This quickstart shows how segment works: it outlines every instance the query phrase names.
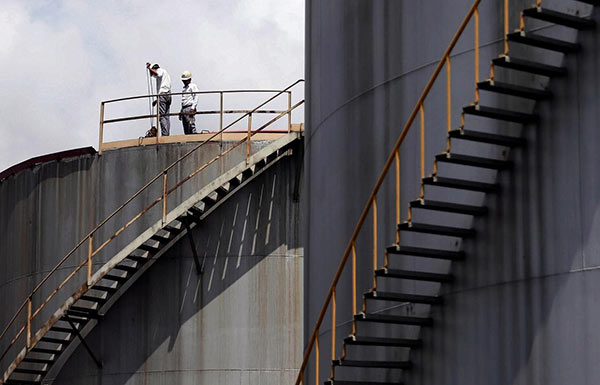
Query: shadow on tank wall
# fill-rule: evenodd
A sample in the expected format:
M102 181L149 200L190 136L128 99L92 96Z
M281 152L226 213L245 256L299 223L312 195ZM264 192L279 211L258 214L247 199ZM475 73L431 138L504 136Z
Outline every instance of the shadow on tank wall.
M258 373L262 370L270 371L289 370L299 363L302 346L302 276L302 253L298 248L297 202L292 201L295 179L296 161L291 157L282 160L246 186L213 212L192 231L197 250L204 267L204 273L198 276L187 235L153 265L115 304L87 338L88 343L105 365L98 369L82 346L78 347L56 378L55 384L94 384L99 382L114 384L141 383L199 383L230 383L227 376L241 376L244 369L257 372L248 376L270 375ZM217 373L231 368L234 373Z

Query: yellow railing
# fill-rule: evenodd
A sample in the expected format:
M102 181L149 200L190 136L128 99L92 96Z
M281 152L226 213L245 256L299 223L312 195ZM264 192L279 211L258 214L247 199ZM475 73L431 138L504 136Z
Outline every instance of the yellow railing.
M331 308L331 359L336 360L336 326L338 309L336 296L339 295L337 287L349 259L351 260L351 300L352 316L357 315L357 240L370 213L372 214L372 234L368 235L372 240L372 247L373 291L377 284L375 272L378 268L378 226L377 195L393 164L395 163L395 220L399 225L401 216L400 161L399 150L417 117L419 117L420 139L419 173L421 181L420 190L420 199L424 198L424 185L422 180L425 176L425 102L428 95L443 69L446 68L446 118L447 131L451 130L452 123L451 106L452 95L451 72L451 53L469 23L473 18L474 30L474 68L475 98L473 104L479 104L479 92L477 84L479 80L479 7L481 0L475 0L462 21L458 29L437 65L412 111L388 157L363 209L344 252L326 296L307 344L295 385L304 384L305 372L314 351L314 366L315 384L319 384L319 369L320 351L319 341L320 331L325 317ZM505 35L509 33L508 13L509 7L508 0L504 0L504 31ZM508 42L505 38L504 47L504 53L508 55ZM437 162L434 162L432 175L437 175ZM409 206L407 221L412 221L412 212ZM388 268L388 256L385 252L384 267ZM356 322L352 321L352 334L356 333ZM464 128L464 115L461 114L460 128ZM490 70L490 79L493 79L494 69L492 64ZM450 141L448 137L446 151L450 153ZM396 242L400 242L400 233L396 230ZM342 359L346 352L342 351Z
M252 136L262 131L267 127L284 117L303 104L304 100L299 101L283 111L263 125L256 129L252 129L252 115L281 94L290 93L290 89L305 81L300 79L271 97L218 131L186 153L155 176L95 227L70 251L56 265L34 288L23 302L0 334L0 342L6 337L20 315L25 315L25 321L21 327L14 327L18 330L0 357L0 363L19 339L25 334L25 347L29 350L38 342L39 338L33 331L32 322L48 304L73 278L78 272L87 267L86 280L83 284L89 283L93 273L93 266L94 258L108 245L128 228L158 204L162 203L161 214L162 220L165 225L167 210L167 197L177 190L186 182L236 148L246 143L246 160L251 156L250 143ZM215 137L244 119L248 118L247 136L220 153L180 180L173 187L168 186L168 172ZM149 188L160 179L162 193L148 205L130 219L107 239L102 242L98 247L94 248L95 236L104 225L144 192L149 192ZM48 288L49 281L68 260L77 264L58 285ZM33 298L43 287L48 295L39 306L34 307ZM85 251L85 258L81 261L72 261L78 250ZM69 292L63 298L67 299L73 292Z
M287 113L287 125L288 133L291 129L292 123L290 110L292 106L292 90L280 90L261 89L257 90L235 90L203 91L195 92L194 95L213 95L218 96L219 102L219 109L211 110L197 110L193 115L219 115L219 131L224 132L224 119L225 115L241 115L245 116L249 113L256 114L276 114ZM155 103L160 94L152 95L144 95L134 96L102 101L100 105L99 142L98 151L100 155L107 146L104 137L105 125L127 121L144 120L151 120L156 119L156 124L157 132L156 137L152 138L152 142L156 144L166 142L161 138L160 121L161 116L178 116L179 112L173 113L169 113L161 115L157 107L156 114L136 115L110 119L105 119L105 110L108 105L122 102L145 99L154 99ZM252 110L238 109L225 109L225 95L244 94L275 94L275 97L270 101L274 101L279 97L286 97L287 109L283 110L271 109L256 109ZM185 95L183 92L169 94L173 96ZM222 136L218 140L222 140Z

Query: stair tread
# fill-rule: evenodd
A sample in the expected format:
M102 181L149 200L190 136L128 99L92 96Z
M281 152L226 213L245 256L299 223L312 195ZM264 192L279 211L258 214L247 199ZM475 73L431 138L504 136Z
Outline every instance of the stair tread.
M532 7L522 11L524 16L560 25L580 30L592 29L595 25L595 21L584 18L541 7Z
M455 129L448 132L450 138L493 144L510 147L521 146L526 143L525 139L518 137L494 134L476 131L468 130Z
M125 265L117 265L112 269L114 269L127 272L129 273L133 273L138 271L138 267Z
M168 243L171 239L168 237L163 236L156 234L155 234L150 237L153 240L155 240L161 243Z
M381 337L357 336L349 336L344 339L344 343L348 345L361 345L384 346L407 347L418 347L422 346L422 341L419 339L393 338Z
M375 291L371 291L364 294L364 297L368 299L378 300L395 301L416 303L433 304L438 304L442 302L441 297L433 296L412 294L391 292Z
M32 374L39 375L43 375L47 373L47 370L35 369L29 369L19 368L15 368L13 371L13 373Z
M73 332L73 329L71 328L67 328L56 326L52 326L50 329L50 331L64 333L69 333L69 334Z
M23 361L24 362L39 364L47 364L49 365L54 363L56 361L54 360L47 359L31 358L24 358Z
M435 249L419 247L400 245L395 244L386 248L387 252L391 254L396 254L416 256L432 258L438 259L455 260L460 260L464 259L464 251L452 251L439 249Z
M38 353L49 354L54 355L58 355L62 353L62 350L60 350L50 349L46 348L35 347L31 349L31 352Z
M519 43L536 47L555 51L565 53L573 53L579 51L581 47L579 43L573 43L548 37L539 35L523 31L521 32L517 31L506 35L508 40Z
M499 57L492 60L493 64L497 66L516 70L550 77L558 76L557 77L565 76L567 72L566 68L530 61L528 60L511 57L507 55L502 55Z
M170 225L164 225L162 229L171 233L178 233L182 231L178 228Z
M145 244L140 244L142 245L138 246L138 249L150 252L156 252L160 250L160 248L153 246Z
M487 158L475 156L461 154L451 153L442 153L436 155L435 158L438 162L441 162L457 164L475 167L494 169L498 170L503 169L509 168L512 166L512 162L504 160Z
M125 258L132 260L136 262L143 263L144 263L148 261L148 258L146 257L133 255L129 255Z
M418 199L410 202L410 207L414 208L418 208L431 210L448 212L465 214L470 215L483 215L487 213L487 207L470 205L439 201L424 199Z
M526 98L536 100L543 100L552 98L552 93L548 90L522 86L489 79L485 81L477 83L478 88L481 90Z
M336 366L357 367L380 368L390 368L405 369L409 369L413 366L410 361L385 361L363 360L349 360L346 359L342 360L332 360L332 365Z
M383 314L367 313L359 313L354 316L355 321L361 321L379 323L391 323L408 325L423 326L432 326L433 322L432 318L426 317L404 316Z
M63 339L48 337L45 336L41 338L40 341L45 342L59 344L64 345L69 343L70 341L70 339Z
M127 280L127 276L120 276L112 274L106 274L101 278L107 280L119 282L124 282Z
M432 177L427 177L422 180L424 184L450 188L460 189L472 191L485 192L496 192L500 190L500 184L481 182L453 178L434 176L430 176Z
M530 123L534 123L538 121L538 115L526 113L492 107L477 105L470 105L463 107L463 113L471 115L485 117L493 119L525 124Z
M394 278L398 278L416 280L438 282L451 282L454 276L447 274L434 273L418 271L414 271L395 269L379 269L374 272L377 276Z
M426 224L410 222L404 222L398 225L398 230L403 231L407 231L427 233L438 235L443 235L456 237L467 238L471 237L475 235L475 230L466 228L460 228L447 226Z
M114 293L118 290L117 289L116 287L111 287L100 285L95 285L90 288L91 290L95 290L102 291L110 293Z

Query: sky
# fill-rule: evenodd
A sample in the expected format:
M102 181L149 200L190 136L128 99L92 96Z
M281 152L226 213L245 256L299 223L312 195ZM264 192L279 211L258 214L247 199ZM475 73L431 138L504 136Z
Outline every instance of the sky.
M174 93L182 90L179 77L184 70L192 71L194 81L201 90L248 89L281 89L304 76L304 0L180 0L176 1L138 0L2 0L0 11L0 121L0 171L29 158L59 151L88 146L98 147L98 128L100 101L127 96L147 94L148 87L145 62L158 63L171 74ZM122 104L107 112L107 118L148 113L148 103L132 102ZM123 135L138 137L146 127L118 127L116 123L105 129L108 138L124 139ZM234 102L233 97L228 100L225 107L252 108L260 101L255 94L235 101L239 106L227 105ZM171 119L171 134L181 134L179 121ZM217 108L218 100L200 101L209 109ZM180 99L174 97L171 112L178 112ZM200 128L212 129L204 123L196 121ZM299 115L294 121L303 121Z

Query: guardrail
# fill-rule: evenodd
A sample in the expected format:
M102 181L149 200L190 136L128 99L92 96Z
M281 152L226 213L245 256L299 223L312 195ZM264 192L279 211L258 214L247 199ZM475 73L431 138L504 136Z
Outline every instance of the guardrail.
M292 118L291 114L292 100L293 95L291 90L280 90L261 89L257 90L228 90L204 91L194 92L195 95L215 95L219 97L219 110L198 110L192 115L219 115L219 124L218 131L224 131L224 115L241 115L245 116L250 113L255 114L279 114L283 112L287 112L287 128L289 133L292 126ZM158 108L156 108L156 114L151 114L131 116L109 119L105 119L105 109L107 105L127 101L146 99L157 101L160 94L153 94L151 95L141 95L114 99L101 102L100 107L99 140L98 151L101 155L103 150L110 147L114 147L114 145L107 146L104 140L104 135L105 125L110 124L128 121L143 120L151 120L156 119L157 136L147 140L157 144L166 142L161 135L160 122L160 116L178 116L180 112L164 114L161 115ZM279 97L287 97L287 110L260 109L245 110L243 109L225 109L224 95L243 94L263 94L270 93L277 95L270 101L273 101ZM170 93L171 96L177 96L187 94L182 92ZM221 134L219 140L223 139Z
M191 179L235 149L246 143L246 159L248 160L251 154L250 142L252 137L287 115L303 104L304 100L299 101L292 105L290 99L290 107L280 112L273 118L255 130L251 130L252 115L277 97L285 93L291 95L291 89L305 81L300 79L287 87L213 134L208 138L183 155L150 180L120 206L96 226L63 257L58 263L32 290L5 327L0 335L0 343L4 339L19 317L23 317L24 321L21 327L16 327L17 331L0 357L0 363L11 350L19 339L25 336L24 344L26 349L30 349L35 342L32 322L40 313L59 293L63 293L66 285L83 269L86 273L82 283L89 282L93 274L93 263L95 257L126 230L158 204L162 204L160 215L164 223L168 211L167 198ZM173 168L226 130L245 119L248 118L248 127L247 136L221 152L170 187L168 185L169 180L168 174ZM95 236L103 227L107 223L144 192L149 193L150 187L159 181L161 190L160 196L145 201L144 208L128 220L98 246L94 248ZM67 260L75 265L66 277L58 285L47 287L52 284L50 279L61 280L54 276L60 268L65 266ZM39 293L43 287L48 294L46 298L41 297L41 303L36 307L34 303L34 296ZM79 250L85 254L83 260L74 260ZM69 292L63 298L68 298L73 293Z

